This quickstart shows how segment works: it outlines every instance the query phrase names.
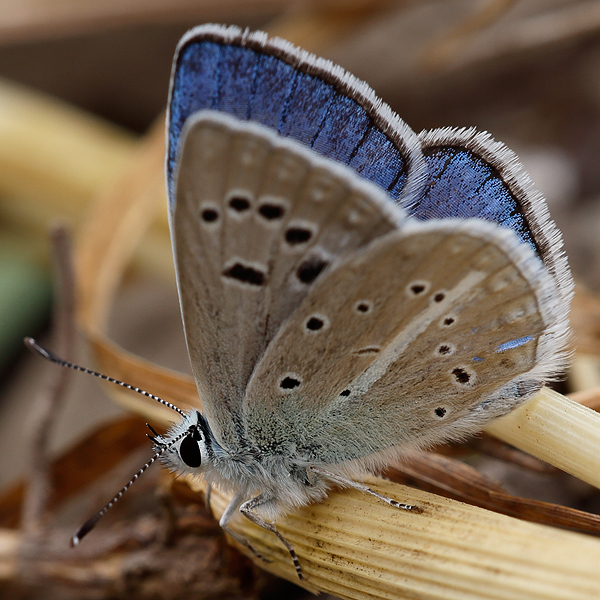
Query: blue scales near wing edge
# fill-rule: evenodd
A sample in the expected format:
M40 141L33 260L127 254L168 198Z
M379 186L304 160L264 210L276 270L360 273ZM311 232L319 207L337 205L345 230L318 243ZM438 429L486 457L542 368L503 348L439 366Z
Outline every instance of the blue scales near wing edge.
M320 154L348 165L363 177L378 185L418 219L479 217L512 229L522 241L531 245L553 271L564 270L552 267L556 260L556 231L548 216L544 203L535 197L535 192L511 152L484 133L467 130L439 129L416 136L369 87L333 64L260 32L248 33L234 27L208 25L196 28L183 39L176 56L170 97L167 178L171 198L179 137L187 117L203 108L220 111L274 128L281 135L304 143Z
M410 140L395 141L377 124L382 118L368 104L347 94L340 75L328 77L321 67L327 62L318 59L298 62L287 52L265 47L261 40L246 38L235 43L215 40L213 28L205 39L200 33L182 45L177 56L170 103L167 173L170 193L179 137L187 117L201 109L210 109L225 112L244 120L254 121L276 129L280 135L302 142L320 154L348 165L361 175L384 189L396 200L400 197L404 189L409 168L416 155L422 163L416 136L404 123L404 132L399 132L397 138L409 133Z
M527 242L535 248L535 244L521 205L517 200L496 169L471 150L462 147L443 146L435 148L425 148L424 152L428 168L428 179L423 192L416 203L411 208L411 213L420 220L452 218L481 218L512 229L522 241Z

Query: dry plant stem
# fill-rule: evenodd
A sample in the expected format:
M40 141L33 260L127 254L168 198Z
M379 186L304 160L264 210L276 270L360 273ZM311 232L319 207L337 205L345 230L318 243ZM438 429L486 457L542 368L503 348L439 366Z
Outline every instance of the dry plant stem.
M434 493L440 493L451 498L531 522L564 527L578 531L596 534L600 533L600 516L550 503L514 496L504 491L501 484L484 476L475 469L459 461L431 452L420 452L411 454L409 459L385 470L385 477L400 483L411 482L417 482L418 487Z
M23 509L23 530L26 542L33 542L41 536L44 528L44 519L51 489L50 473L49 438L71 374L68 369L57 369L52 365L45 367L49 374L49 382L39 394L32 408L33 417L29 483ZM71 261L71 238L67 227L63 225L54 225L51 231L51 236L56 278L56 299L53 320L53 348L63 356L69 357L73 355L75 339L75 317L74 280Z
M425 49L423 53L422 64L427 69L435 70L444 68L447 64L451 63L454 56L466 46L473 35L492 25L516 4L516 0L494 0L484 5L480 10L475 11L462 21L443 34L441 38L434 40Z
M389 6L394 6L398 4L398 0L354 0L350 3L346 0L311 0L313 1L290 4L289 9L271 21L266 29L270 35L278 36L288 40L292 40L295 44L312 52L319 54L339 41L350 36L352 32L360 28L365 21L383 11Z
M365 483L386 496L421 507L422 515L396 510L372 497L354 490L335 491L322 503L301 508L276 522L277 529L294 545L307 581L299 583L310 589L316 588L342 598L478 599L596 599L600 583L600 541L590 537L524 522L452 500L371 477ZM238 516L231 523L232 529L247 537L255 548L273 562L268 564L260 563L263 568L292 581L297 580L289 555L275 537ZM211 495L211 508L218 519L228 503L228 497L215 488ZM190 484L200 491L202 485L194 479ZM242 552L253 558L245 548L239 547Z
M96 0L92 2L81 2L81 0L20 0L16 2L3 2L3 18L0 24L0 42L7 43L62 38L74 35L82 36L86 33L157 23L164 25L171 23L181 27L181 23L230 21L235 23L238 18L244 19L270 16L275 12L283 9L290 0L171 0L167 2L159 2L144 0Z
M600 415L592 410L576 403L548 388L543 388L540 393L524 405L487 426L487 432L595 486L600 488Z
M76 261L76 276L78 304L78 321L89 332L101 331L105 326L111 302L124 270L123 256L130 257L160 209L164 211L167 207L164 183L164 117L161 116L136 149L127 174L100 196L90 212L89 217L78 237Z
M595 388L578 391L568 394L568 397L575 402L588 407L596 411L600 411L600 387L593 387Z
M600 359L597 354L587 354L579 352L572 364L569 376L569 381L570 389L574 392L580 392L600 387Z
M3 225L17 230L34 231L38 235L46 231L48 221L58 214L66 216L74 222L79 221L85 205L100 190L125 171L129 157L136 144L134 136L119 127L54 98L0 78L0 137L3 143L0 149L0 190L2 194Z
M558 3L558 9L550 2L547 11L541 10L540 14L509 21L480 35L469 43L460 48L461 52L452 57L452 66L462 68L475 63L496 60L502 57L519 54L542 47L583 38L597 32L600 28L600 4L596 1Z

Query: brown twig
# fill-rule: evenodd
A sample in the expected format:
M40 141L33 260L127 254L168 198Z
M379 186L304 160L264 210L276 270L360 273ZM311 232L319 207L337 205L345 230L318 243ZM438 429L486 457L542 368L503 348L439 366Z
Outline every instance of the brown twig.
M61 369L51 366L49 372L49 381L36 399L32 407L32 430L29 485L24 500L22 523L24 547L37 545L43 535L47 508L52 487L50 471L49 436L71 374L68 369ZM69 229L63 224L52 225L50 234L54 260L56 300L52 322L53 349L60 355L66 357L72 356L75 342L75 313L74 282L71 251L72 245Z

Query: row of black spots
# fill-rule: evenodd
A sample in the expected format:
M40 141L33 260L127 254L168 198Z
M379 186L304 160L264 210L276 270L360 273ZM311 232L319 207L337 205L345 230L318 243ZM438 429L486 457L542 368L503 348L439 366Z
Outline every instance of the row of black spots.
M268 221L274 221L281 220L285 214L285 207L281 204L270 201L259 204L257 211L261 217ZM230 198L227 203L229 208L232 212L241 214L246 212L250 209L252 204L250 198L240 195L235 195Z
M238 261L223 271L223 276L227 278L235 280L243 284L259 287L265 285L267 278L265 273L251 265L243 264L242 262Z
M285 209L282 205L271 202L266 202L259 205L258 210L259 215L268 221L274 221L282 219L285 214ZM251 203L248 198L241 196L233 196L227 203L230 210L235 213L241 214L247 211L251 208ZM200 214L201 220L207 223L213 223L219 220L220 214L219 210L215 207L211 206L205 206L200 209ZM292 238L304 235L306 234L292 232L291 235Z
M431 286L429 282L420 280L412 282L407 286L406 291L409 297L413 297L424 296L428 293ZM432 297L433 302L438 303L442 302L446 297L446 293L440 290L434 293Z
M312 238L313 234L312 230L306 227L298 226L290 226L285 233L285 239L288 244L292 246L306 243ZM269 221L274 221L282 219L285 213L284 207L274 203L262 203L258 209L258 213L265 219ZM251 203L248 198L241 196L233 196L228 202L229 208L236 213L244 213L251 208Z

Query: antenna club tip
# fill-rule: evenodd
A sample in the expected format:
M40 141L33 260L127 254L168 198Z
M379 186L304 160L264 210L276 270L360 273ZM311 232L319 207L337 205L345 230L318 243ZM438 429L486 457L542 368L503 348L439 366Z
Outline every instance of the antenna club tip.
M74 535L73 535L70 541L70 546L73 548L77 547L79 545L80 541L80 537L76 534Z
M27 348L35 354L39 354L46 358L50 360L52 359L51 353L40 346L37 343L34 339L28 336L24 338L24 343Z

